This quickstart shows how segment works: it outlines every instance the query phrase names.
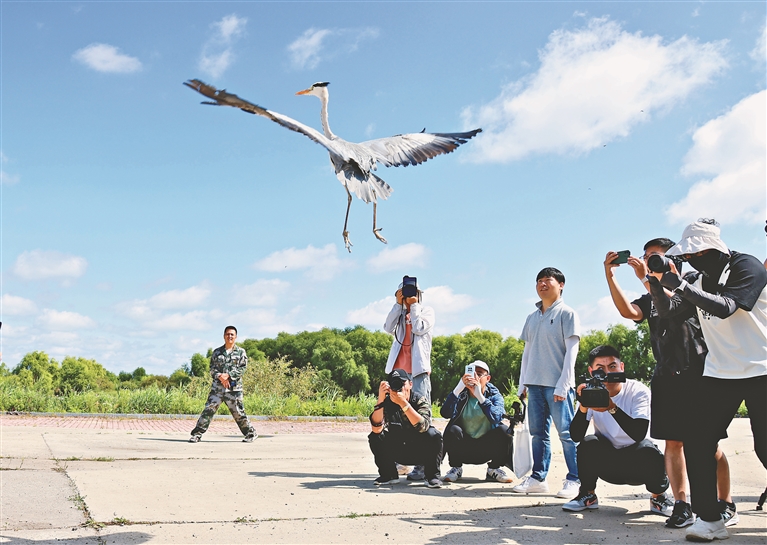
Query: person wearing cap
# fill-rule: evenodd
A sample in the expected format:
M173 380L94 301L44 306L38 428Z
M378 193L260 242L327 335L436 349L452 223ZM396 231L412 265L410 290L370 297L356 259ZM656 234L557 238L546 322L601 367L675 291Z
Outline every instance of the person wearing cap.
M423 397L431 404L431 383L430 379L431 365L432 336L435 320L434 308L422 304L422 292L419 288L415 296L403 297L403 284L401 283L395 293L396 300L385 321L383 330L394 336L384 372L388 374L395 369L402 369L412 377L412 388L415 393ZM408 480L424 480L424 467L417 465L408 475ZM408 279L416 282L415 277L406 277L402 280Z
M387 380L379 383L378 402L370 416L371 432L368 437L369 443L380 476L373 483L378 486L396 483L400 480L395 461L424 465L426 487L439 488L443 484L439 478L439 468L443 443L442 436L431 424L431 405L424 396L419 395L413 391L411 376L402 369L394 369L387 375Z
M463 464L488 464L485 480L506 483L513 481L501 467L510 463L511 436L507 426L501 423L505 413L504 400L498 389L490 381L491 377L489 367L485 362L478 360L472 363L475 370L473 374L464 374L456 387L448 396L440 411L442 417L449 419L443 438L445 450L448 456L451 468L443 478L444 482L455 482L463 476Z
M518 394L521 400L528 400L527 414L532 442L533 462L532 473L511 489L516 493L549 493L549 488L546 479L551 461L550 430L552 420L558 433L568 471L562 487L555 496L568 499L577 495L579 487L576 445L570 436L570 424L575 414L575 389L574 370L580 339L580 323L577 313L564 303L562 296L565 283L565 275L556 268L546 267L539 272L536 278L536 291L541 300L535 304L537 309L528 316L519 339L525 342L521 364Z
M700 273L693 282L682 278L673 264L660 278L661 285L679 295L683 300L695 305L708 348L701 386L694 399L692 408L697 417L693 420L691 432L684 445L693 509L699 517L687 530L687 539L709 541L729 538L717 493L715 453L718 441L728 436L726 430L744 400L748 409L754 440L754 449L762 464L767 468L767 308L767 272L760 261L753 256L730 250L720 238L720 230L714 220L702 219L687 226L679 243L668 250L665 255L679 256Z

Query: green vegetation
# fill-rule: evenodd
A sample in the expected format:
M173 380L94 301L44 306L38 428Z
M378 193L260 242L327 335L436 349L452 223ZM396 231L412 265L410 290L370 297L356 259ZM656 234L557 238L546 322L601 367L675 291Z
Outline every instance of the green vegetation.
M344 329L331 329L293 334L281 333L274 338L248 339L239 344L248 352L249 364L243 379L245 409L249 414L283 416L367 416L372 411L379 382L384 379L384 368L393 338L388 334L357 326ZM111 373L94 360L67 356L60 363L39 351L29 353L11 370L0 364L0 411L94 413L197 414L202 411L210 388L209 351L206 355L197 353L168 377L149 374L140 366L132 372ZM457 382L466 364L478 359L487 362L493 374L493 382L505 396L509 410L515 399L524 342L512 336L504 338L499 333L478 329L467 333L435 337L433 341L431 382L435 411ZM643 323L634 328L618 325L610 326L607 331L593 330L582 337L576 364L576 377L586 373L588 351L600 344L611 344L621 351L628 376L648 383L654 367L647 324ZM227 414L226 406L222 405L218 413ZM747 414L743 406L739 414Z

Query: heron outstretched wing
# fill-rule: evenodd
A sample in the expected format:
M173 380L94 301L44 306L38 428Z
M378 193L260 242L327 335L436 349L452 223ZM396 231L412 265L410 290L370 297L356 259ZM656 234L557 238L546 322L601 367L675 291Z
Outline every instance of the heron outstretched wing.
M355 158L349 156L348 150L342 145L337 145L334 141L327 138L324 134L285 115L269 110L245 100L225 90L220 90L197 79L193 79L183 83L189 87L214 101L214 102L207 101L202 104L234 107L249 113L265 117L286 128L304 135L324 147L331 153L336 155L346 161Z
M369 150L378 162L385 166L401 166L416 165L424 162L439 155L449 153L478 134L483 129L476 129L472 131L460 133L425 133L425 132L405 134L362 142L358 144Z

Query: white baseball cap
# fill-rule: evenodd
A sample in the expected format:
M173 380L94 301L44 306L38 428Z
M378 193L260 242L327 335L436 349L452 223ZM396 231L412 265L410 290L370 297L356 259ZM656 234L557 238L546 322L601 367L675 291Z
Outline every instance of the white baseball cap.
M485 369L488 373L489 375L490 371L488 365L484 362L480 360L477 360L473 362L473 366L474 365L476 369L477 367Z
M719 251L725 254L729 254L729 250L725 243L720 239L720 229L715 225L704 223L699 220L688 225L683 232L681 241L665 252L668 255L677 255L694 254L703 250L714 249Z

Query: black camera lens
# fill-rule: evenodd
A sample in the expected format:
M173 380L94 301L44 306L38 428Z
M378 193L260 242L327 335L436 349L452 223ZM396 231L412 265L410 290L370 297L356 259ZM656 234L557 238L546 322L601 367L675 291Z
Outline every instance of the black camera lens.
M670 265L671 261L668 257L660 255L654 254L648 258L647 263L648 268L653 272L658 273L662 273L669 272L671 269Z
M404 298L408 298L417 296L418 290L417 285L417 281L416 277L403 276L402 291L402 295Z
M398 392L401 391L404 385L404 381L399 377L395 376L388 379L389 387L392 391Z

